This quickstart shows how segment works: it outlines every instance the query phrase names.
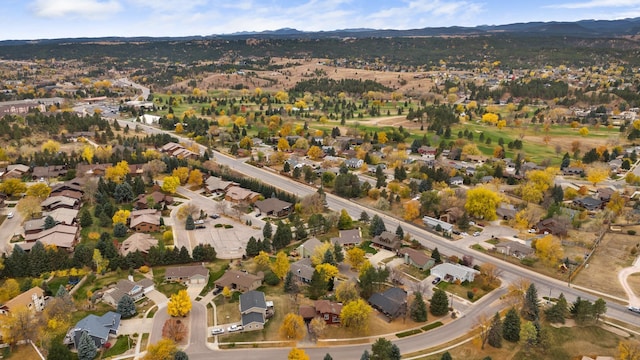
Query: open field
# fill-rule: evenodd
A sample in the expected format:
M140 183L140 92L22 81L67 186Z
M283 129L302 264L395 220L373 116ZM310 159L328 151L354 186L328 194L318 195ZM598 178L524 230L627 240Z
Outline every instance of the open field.
M626 294L619 282L617 275L620 269L630 266L635 258L631 254L630 250L638 243L638 237L619 233L607 233L595 253L591 259L587 268L583 268L573 281L575 284L583 286L607 293L617 297L626 298Z

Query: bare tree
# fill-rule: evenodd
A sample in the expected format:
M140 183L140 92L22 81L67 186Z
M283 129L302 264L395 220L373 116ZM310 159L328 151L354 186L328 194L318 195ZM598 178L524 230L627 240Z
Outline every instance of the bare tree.
M95 195L97 191L98 187L98 180L95 178L90 178L83 186L82 188L84 192L83 195L83 200L91 205L93 205L95 201Z
M508 291L504 298L505 301L512 306L520 308L524 301L526 292L529 287L531 283L527 278L521 278L516 281L512 283L508 286Z
M492 319L483 313L478 316L475 321L476 327L478 327L480 330L479 336L481 341L481 349L484 349L489 337L491 327Z
M189 215L193 215L200 210L194 204L190 203L186 203L181 206L178 210L176 216L179 220L184 221L187 217Z
M187 333L187 329L184 323L179 319L173 318L169 318L165 323L162 330L163 337L166 337L176 342L180 342L186 337Z

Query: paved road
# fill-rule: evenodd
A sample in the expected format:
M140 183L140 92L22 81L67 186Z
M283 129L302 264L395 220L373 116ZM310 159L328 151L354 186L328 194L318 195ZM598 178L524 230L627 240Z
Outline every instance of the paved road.
M403 229L424 246L431 248L438 247L441 253L458 256L471 255L480 263L488 262L494 263L501 272L501 278L505 284L513 282L521 278L526 278L535 283L540 296L558 296L562 291L570 302L578 296L594 301L597 297L569 286L565 282L550 278L521 267L505 262L500 261L488 255L469 249L465 242L453 242L435 235L423 229L371 209L367 209L349 200L338 197L327 193L327 205L334 210L346 209L352 217L358 218L362 211L368 212L370 216L376 214L382 218L387 228L393 231L400 223ZM472 327L474 320L480 312L490 309L489 313L494 313L493 307L473 306L464 318L440 329L434 330L426 334L409 337L396 341L403 353L414 351L446 342L447 334L452 333L457 337L463 335ZM257 178L276 187L287 190L299 196L303 196L313 193L316 189L280 176L268 170L254 167L220 153L216 152L216 161L250 177ZM608 303L607 316L640 326L640 316L636 316L629 313L625 306L613 303ZM336 359L349 359L358 358L365 346L350 346L332 347L331 351ZM248 359L256 357L255 350L234 350L226 352L216 352L216 358L225 359ZM284 350L260 349L261 354L265 357L276 356L281 359ZM323 357L325 350L308 349L313 359ZM210 357L211 353L192 352L193 359L202 359ZM495 292L486 298L493 299L500 292ZM153 132L161 132L161 130L151 128Z
M2 212L5 216L13 211L14 217L10 219L7 217L0 227L0 254L6 253L7 255L11 253L13 249L13 244L9 243L14 234L20 233L24 233L22 227L22 223L23 219L20 214L16 211L15 207L11 208L8 207L2 210Z

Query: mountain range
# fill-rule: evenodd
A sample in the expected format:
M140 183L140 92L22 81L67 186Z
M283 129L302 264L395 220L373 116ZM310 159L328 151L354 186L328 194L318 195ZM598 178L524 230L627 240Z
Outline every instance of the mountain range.
M10 40L0 41L0 45L16 45L31 44L62 43L114 42L167 41L181 41L215 39L244 39L248 38L267 39L312 39L343 38L348 37L357 38L419 37L488 35L497 33L530 36L548 35L553 36L566 36L590 38L627 36L640 34L640 17L615 20L584 20L572 22L531 22L500 25L484 25L472 27L462 27L458 26L446 27L428 27L417 29L400 30L388 29L369 29L365 28L324 31L308 32L290 28L257 32L240 32L228 34L216 34L205 36L167 37L117 37L46 39L34 40Z

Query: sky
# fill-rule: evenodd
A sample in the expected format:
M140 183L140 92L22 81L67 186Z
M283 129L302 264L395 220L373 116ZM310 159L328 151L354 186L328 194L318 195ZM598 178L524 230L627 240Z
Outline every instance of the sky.
M228 34L236 32L274 30L285 28L293 28L303 31L322 31L357 28L394 29L410 29L430 27L493 25L537 21L573 21L589 19L607 20L640 17L640 0L454 0L203 0L0 0L0 8L4 14L0 40L15 40L115 36L178 36Z

